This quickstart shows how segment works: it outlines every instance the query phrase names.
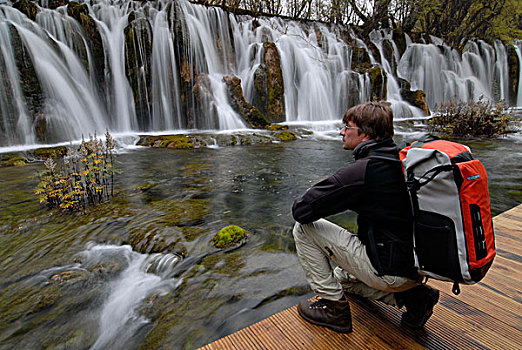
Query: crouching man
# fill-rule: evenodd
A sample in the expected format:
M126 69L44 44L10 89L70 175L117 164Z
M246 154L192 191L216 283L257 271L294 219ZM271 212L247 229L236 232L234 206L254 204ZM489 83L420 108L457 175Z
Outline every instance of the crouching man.
M315 185L293 204L292 213L296 222L293 232L298 256L310 286L317 295L314 301L302 300L298 306L299 315L308 322L343 333L352 331L350 307L345 292L383 302L401 308L405 306L406 310L402 315L401 323L412 328L421 328L431 315L439 297L439 292L420 283L414 268L411 209L400 161L389 160L390 156L399 159L396 146L392 140L394 134L392 109L384 102L369 102L348 109L343 118L344 126L341 130L343 148L353 151L355 161L344 166L331 176ZM355 234L323 218L346 210L351 210L357 213L358 234Z

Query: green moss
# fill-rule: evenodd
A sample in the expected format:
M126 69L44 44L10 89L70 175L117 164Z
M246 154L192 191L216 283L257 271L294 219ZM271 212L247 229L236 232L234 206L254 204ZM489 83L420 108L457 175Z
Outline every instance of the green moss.
M63 156L67 154L67 148L64 146L56 146L58 147L42 148L38 149L33 152L34 156L40 159L45 160L49 158L56 159L60 158Z
M194 148L194 139L188 136L180 134L174 135L147 136L141 136L137 144L143 146L155 147L164 148L190 149Z
M283 132L276 133L274 136L280 140L283 141L290 141L297 140L297 135L296 137L295 133L288 131L281 131Z
M230 225L223 228L216 234L212 240L212 242L217 248L224 249L229 248L237 244L246 239L247 235L247 231L240 227L235 225Z
M385 78L382 73L380 66L375 66L368 70L368 73L370 77L370 81L372 89L373 99L376 100L380 100L386 96L386 83Z
M7 161L7 165L12 166L21 166L26 164L27 162L27 160L25 158L21 157L15 157L13 158L12 158Z
M275 124L272 124L267 126L266 125L265 129L273 131L277 131L288 130L288 125Z

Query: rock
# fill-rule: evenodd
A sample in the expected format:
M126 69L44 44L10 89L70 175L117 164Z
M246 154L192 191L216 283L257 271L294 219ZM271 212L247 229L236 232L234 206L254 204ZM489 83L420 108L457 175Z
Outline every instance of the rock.
M352 70L356 71L357 72L365 71L371 68L372 66L369 54L365 48L361 48L356 46L352 46L352 59L351 66Z
M290 141L297 140L297 135L296 137L295 133L288 131L282 131L272 134L278 139L281 141Z
M151 64L150 60L152 55L152 29L148 20L143 17L135 18L135 12L131 12L128 17L129 24L124 28L125 42L125 71L133 93L139 128L142 130L149 130L151 127L152 100L151 75Z
M405 35L402 29L400 27L393 30L392 38L396 45L399 52L399 57L402 57L407 48L406 39Z
M196 111L195 115L207 115L210 122L206 125L199 125L200 128L217 129L219 128L219 120L218 113L211 85L211 81L207 74L201 73L195 77L195 82L192 91L193 93L195 106L194 107ZM193 122L189 122L188 127L194 127Z
M18 10L24 14L30 19L34 22L36 20L36 16L39 11L38 7L34 3L29 0L19 0L13 4L13 8L17 9Z
M412 91L411 88L411 84L407 81L403 79L399 78L398 80L400 88L400 91L402 98L413 106L420 108L426 115L430 115L429 107L426 100L426 95L424 91L420 90L416 90Z
M26 47L17 30L12 24L7 23L6 25L10 33L14 57L19 75L19 82L25 102L25 108L32 118L32 122L37 127L40 125L45 102L45 98L33 63L34 58L30 55L30 51ZM14 134L8 136L19 143L23 143L24 135L19 134L19 130L12 130ZM40 129L36 128L37 136L37 140L44 143L47 143L46 134L42 134ZM10 112L16 116L17 111L14 103ZM0 74L7 74L4 69L3 65L0 65ZM20 6L28 3L33 4L26 1L20 3ZM11 88L5 89L9 95ZM14 96L9 96L14 102ZM8 105L7 108L12 107Z
M397 64L394 53L393 44L389 41L391 40L384 40L383 42L383 46L384 56L386 59L390 64L392 71L395 71L396 69Z
M263 45L265 51L264 54L264 61L266 66L267 78L267 112L266 116L269 122L272 123L282 122L286 120L284 100L284 84L279 53L275 44L271 42L265 42Z
M386 83L386 78L382 71L380 66L377 65L368 70L370 78L370 82L372 91L372 100L381 100L385 99L387 94Z
M49 158L56 159L58 159L67 154L67 147L65 146L55 146L57 147L53 147L41 148L37 149L32 153L37 159L41 160L45 160Z
M265 64L260 64L257 68L254 73L254 90L253 94L252 103L260 112L266 116L268 112L268 77Z
M514 46L512 45L507 45L508 71L508 100L510 105L516 105L517 99L517 92L521 87L519 86L520 64L519 59Z
M70 1L67 7L67 14L71 17L77 20L84 30L93 56L93 60L96 79L100 88L105 86L105 78L104 74L105 66L105 55L103 47L102 37L98 31L96 23L93 18L89 15L89 11L86 4L80 4L74 1ZM88 64L85 69L89 69Z
M233 76L223 76L223 80L226 84L229 100L232 107L247 123L252 128L263 128L269 124L267 119L257 108L246 101L243 95L240 78Z
M141 146L149 146L161 148L182 149L192 149L196 147L205 146L204 141L197 140L189 135L176 134L176 135L145 136L144 136L136 143Z
M212 242L214 246L220 249L225 249L241 245L245 243L247 238L247 231L240 227L235 225L230 225L223 228L213 237Z

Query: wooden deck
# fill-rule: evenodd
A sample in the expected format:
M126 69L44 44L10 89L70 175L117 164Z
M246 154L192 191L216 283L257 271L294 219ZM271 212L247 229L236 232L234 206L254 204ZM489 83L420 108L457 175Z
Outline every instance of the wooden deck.
M353 333L341 334L305 322L297 314L296 306L291 307L270 317L203 347L201 349L391 349L522 349L522 282L522 204L493 218L496 237L497 256L492 267L482 282L472 286L461 286L461 294L456 296L451 293L452 284L438 281L430 281L428 284L442 291L439 302L435 307L433 315L423 329L414 331L400 325L401 312L394 308L375 302L351 298L353 325Z

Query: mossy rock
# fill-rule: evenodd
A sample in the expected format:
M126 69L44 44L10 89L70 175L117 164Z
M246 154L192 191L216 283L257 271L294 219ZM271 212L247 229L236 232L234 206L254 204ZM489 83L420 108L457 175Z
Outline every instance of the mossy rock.
M281 141L290 141L297 140L297 136L293 132L289 131L280 131L282 132L275 133L274 136Z
M42 148L35 150L33 154L36 158L44 160L49 159L47 158L57 159L67 154L67 147L63 146L56 146L58 147Z
M2 162L6 165L4 166L22 166L26 164L27 164L27 160L24 158L20 156L16 157L11 158L5 162Z
M280 56L276 44L272 42L266 42L263 44L264 52L264 61L266 66L267 80L267 112L266 117L269 122L281 122L285 120L284 88L284 82L282 73Z
M246 241L247 235L247 231L240 227L235 225L230 225L223 228L213 237L212 242L215 247L221 249L225 249L230 248L244 244Z
M274 124L272 124L265 127L267 130L276 131L288 130L288 125Z
M174 135L150 136L142 136L137 144L143 146L157 147L161 148L182 149L193 149L195 145L194 139L188 136L180 134Z
M383 73L380 66L375 66L368 70L370 78L370 82L372 90L372 95L373 100L380 100L385 98L387 93L386 88L386 78Z
M240 78L236 76L230 76L226 75L222 77L227 89L227 91L230 103L232 107L247 123L252 128L263 128L270 123L265 116L254 106L246 101L244 97Z

